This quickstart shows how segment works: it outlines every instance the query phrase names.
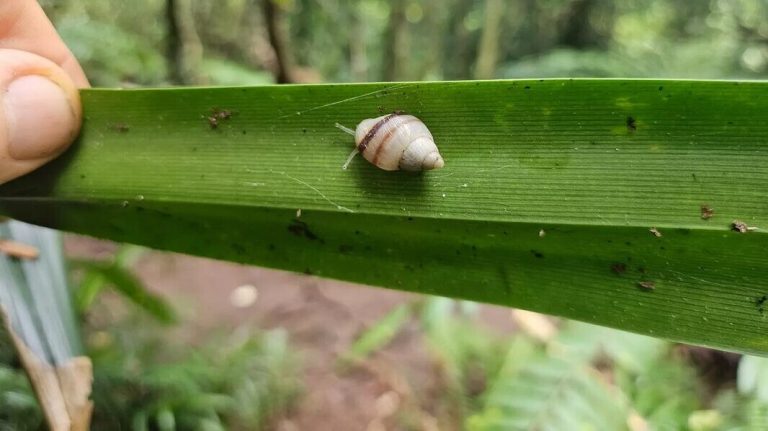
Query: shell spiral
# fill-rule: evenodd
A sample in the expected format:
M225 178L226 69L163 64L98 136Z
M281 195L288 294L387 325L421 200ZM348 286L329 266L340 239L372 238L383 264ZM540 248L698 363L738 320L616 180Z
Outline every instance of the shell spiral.
M393 113L376 118L363 120L356 128L355 137L357 148L364 158L381 169L415 171L436 169L444 167L444 161L438 150L432 135L422 121L411 115Z

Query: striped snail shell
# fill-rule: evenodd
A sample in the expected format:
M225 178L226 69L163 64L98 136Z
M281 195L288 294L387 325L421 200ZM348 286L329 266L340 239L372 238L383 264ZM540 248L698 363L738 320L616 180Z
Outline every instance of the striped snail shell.
M362 120L354 132L337 124L338 127L355 136L356 150L348 159L347 164L358 151L364 158L381 169L391 171L395 170L418 171L436 169L444 167L444 161L435 144L433 136L423 122L414 116L397 112L371 119Z

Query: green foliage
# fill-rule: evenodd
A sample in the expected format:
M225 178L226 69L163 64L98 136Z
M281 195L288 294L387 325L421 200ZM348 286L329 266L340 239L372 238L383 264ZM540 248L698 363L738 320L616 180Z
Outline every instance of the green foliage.
M741 358L739 365L736 390L730 390L720 394L714 405L723 413L723 429L731 431L755 431L768 429L768 359L746 355Z
M768 76L768 51L765 47L768 7L761 0L739 0L718 2L658 0L644 2L597 0L551 0L542 2L504 2L503 18L496 38L502 41L496 49L497 77L582 77L760 78ZM294 0L277 2L286 31L287 54L296 65L327 81L380 81L388 67L397 71L390 79L405 80L470 79L479 55L486 4L479 0L431 0L392 2L384 0L365 0L346 4L335 1ZM168 83L166 62L167 24L164 20L164 1L153 0L85 2L81 0L42 1L65 40L83 64L93 83L100 86L129 85L162 85ZM202 54L201 76L211 84L240 85L272 81L269 70L274 59L264 28L264 21L258 1L224 0L213 2L193 2L192 11ZM395 46L387 43L398 8L404 8Z
M243 330L211 339L199 346L183 346L143 331L134 330L135 324L130 327L112 326L110 333L96 332L90 335L99 339L99 345L88 352L94 363L94 384L92 398L95 403L92 430L186 430L265 429L273 418L284 414L292 404L298 392L298 383L295 379L296 359L288 349L286 334L278 330L261 333ZM23 371L0 363L0 430L41 430L42 415ZM9 345L0 344L0 353L6 355L11 351Z
M735 391L726 391L719 396L715 403L716 411L721 412L716 422L720 429L731 431L758 431L768 429L768 405L764 402L756 398L739 394Z
M288 349L286 333L280 330L258 333L243 329L231 334L222 334L192 347L170 341L171 334L160 331L150 323L141 320L129 313L129 321L104 323L109 329L88 328L91 347L87 353L93 360L95 378L92 398L96 404L92 430L128 429L139 430L223 430L235 426L245 429L262 429L276 415L283 414L293 401L299 386L294 379L296 360ZM141 310L147 311L161 322L172 323L174 315L166 302L150 294L128 270L144 250L138 247L124 246L110 262L78 261L74 264L83 270L83 278L75 296L82 313L95 311L94 301L106 286L112 286ZM0 430L37 430L43 427L42 415L23 370L9 366L16 363L13 347L0 329Z
M524 348L514 347L507 353L507 363L492 381L483 409L469 419L468 428L475 430L518 429L560 429L615 430L626 429L631 416L635 415L653 429L664 430L685 429L690 414L700 407L699 390L694 370L677 356L672 355L667 343L650 338L594 326L571 322L544 348Z
M625 428L627 403L603 383L597 373L578 361L574 361L561 357L541 355L532 356L526 365L514 373L505 370L494 383L488 397L482 414L470 418L467 428L471 430L528 430L532 429L551 430L571 429L586 430L620 430Z
M368 356L386 347L387 343L399 333L411 317L417 317L427 346L438 371L445 390L441 392L439 403L444 406L444 413L452 423L460 423L468 411L476 409L485 390L488 377L497 373L502 364L507 344L501 337L495 336L477 324L474 318L478 305L467 301L455 301L447 298L431 297L422 302L398 306L360 335L347 352L341 357L345 364L359 364Z
M106 288L110 287L139 308L164 323L173 323L177 319L172 307L167 301L149 291L136 276L131 273L130 267L143 252L143 248L132 246L123 246L110 261L76 260L71 261L73 267L83 271L82 279L74 293L75 302L79 311L83 314L90 308L98 294Z
M35 397L31 389L27 378L23 371L5 366L0 363L0 431L34 430L42 429L43 417Z
M614 376L616 383L630 400L632 408L651 425L653 429L666 430L683 429L689 420L689 416L698 409L702 408L700 397L703 392L695 371L691 366L675 356L666 348L663 353L656 356L645 363L641 369L628 370L620 367L614 368Z
M423 304L420 316L426 342L435 359L447 390L444 395L452 407L457 420L462 420L467 413L475 409L479 400L478 396L485 391L489 377L497 373L503 362L507 344L504 340L485 329L475 319L477 304L466 301L455 301L445 298L436 297L426 300Z
M717 410L706 410L701 397L705 392L694 367L673 349L671 344L657 339L576 322L567 322L554 339L542 344L522 334L507 338L489 333L474 318L475 304L440 298L432 298L411 306L412 311L420 310L420 327L440 374L441 389L436 413L447 424L464 422L467 430L553 429L618 430L627 429L630 422L645 424L652 430L670 430L713 431L727 421L735 426L743 426L757 420L761 410L753 402L756 398L746 392L739 395L738 401L727 404L729 391L723 392ZM403 306L395 309L364 333L353 346L384 331L389 341L403 324ZM374 348L365 349L367 354L386 347L384 343L376 343ZM742 373L746 381L755 378L746 368Z
M755 35L766 32L765 23L768 13L764 2L745 0L730 2L714 2L708 5L704 2L692 2L688 5L672 0L659 0L652 2L646 2L641 6L628 1L616 2L601 1L593 2L592 17L601 17L610 29L602 44L569 48L555 47L539 52L531 53L502 65L500 75L506 77L561 77L565 76L580 77L679 77L708 79L719 78L751 78L764 77L768 71L768 51L755 49Z
M128 29L122 29L112 24L89 20L85 17L70 17L59 20L57 27L61 35L87 72L89 79L96 85L116 87L135 84L142 85L155 85L164 83L166 71L166 64L163 56L150 42Z
M294 377L297 362L288 350L286 334L281 331L258 333L250 331L240 331L233 334L213 337L205 344L186 347L151 336L144 340L129 328L124 328L128 333L100 334L110 342L90 352L95 365L94 399L96 403L93 429L177 429L181 430L242 428L247 429L263 429L275 415L284 414L297 394L298 384Z
M15 360L14 351L7 333L4 328L0 325L0 431L15 431L22 430L27 431L43 429L43 417L26 375Z
M496 49L497 77L593 77L760 78L768 75L768 51L765 47L768 7L762 0L742 0L705 2L606 0L550 0L505 2L496 38L502 42ZM470 79L480 54L486 3L479 0L431 0L394 2L383 0L366 0L354 2L295 0L277 2L280 22L286 29L288 58L304 71L330 82L371 81L384 79L389 67L397 72L388 79L402 80ZM108 1L59 0L42 2L63 37L81 61L94 85L167 85L167 24L162 0ZM187 42L202 54L201 70L197 71L212 84L252 84L269 78L274 59L259 1L223 0L212 2L191 2L197 38ZM398 44L386 43L393 37Z
M636 335L593 326L570 322L553 341L548 342L545 350L531 347L530 343L519 339L510 350L504 367L492 381L482 409L467 420L468 429L478 430L547 429L625 429L634 416L635 426L642 422L652 430L689 430L693 431L736 430L763 430L768 426L768 404L759 397L767 383L764 377L767 362L762 358L745 356L739 367L739 390L724 389L710 408L706 410L701 398L705 392L694 368L674 351L668 343Z
M468 430L519 430L540 429L544 430L571 429L598 430L608 429L617 430L624 429L629 404L616 389L608 386L595 368L590 365L590 361L599 350L600 339L595 337L587 344L565 331L562 336L566 342L560 344L559 339L546 351L522 351L516 346L507 353L508 362L493 380L482 411L468 420Z
M209 79L211 85L264 85L272 82L272 76L266 72L253 70L230 60L210 58L205 60L201 66L203 72Z
M406 305L400 305L394 309L372 326L365 331L361 335L341 358L344 363L354 363L362 361L373 352L382 348L391 341L406 323L410 315L410 308Z

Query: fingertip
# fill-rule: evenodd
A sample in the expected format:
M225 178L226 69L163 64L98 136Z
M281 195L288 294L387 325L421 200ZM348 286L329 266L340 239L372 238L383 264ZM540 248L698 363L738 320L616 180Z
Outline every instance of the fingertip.
M72 80L64 70L54 63L36 55L20 51L0 49L0 89L1 93L0 114L0 183L24 174L49 161L63 152L75 140L80 128L82 115L79 93Z

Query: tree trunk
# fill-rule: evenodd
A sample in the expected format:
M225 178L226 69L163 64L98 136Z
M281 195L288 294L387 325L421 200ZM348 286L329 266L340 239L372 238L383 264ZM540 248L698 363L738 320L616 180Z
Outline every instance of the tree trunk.
M268 34L269 40L275 55L275 63L273 73L277 83L289 83L293 82L291 70L292 66L289 56L290 51L288 45L280 11L273 0L262 0L264 18Z
M168 44L167 49L167 57L170 83L181 85L190 84L204 84L205 80L200 73L200 67L202 60L202 44L196 30L192 10L191 0L166 0L166 15Z
M464 23L466 17L472 9L473 4L473 0L459 0L454 9L454 13L451 20L449 41L446 47L446 61L444 68L447 78L452 79L468 79L471 65L473 61L470 54L470 33L465 26Z
M365 31L365 26L361 19L359 7L357 4L352 4L350 12L351 24L349 41L350 57L350 65L352 80L359 82L364 82L368 81L368 62L366 46Z
M505 7L503 0L487 0L484 18L484 24L474 73L475 79L490 79L495 76L501 30L501 23L503 18Z
M388 27L386 33L385 48L383 51L383 81L393 81L402 80L405 76L405 72L409 51L409 43L407 31L407 22L405 16L405 8L406 4L405 0L393 0L390 4L390 13Z
M560 44L578 49L582 49L588 47L596 45L600 38L589 21L590 16L597 3L595 0L573 0L568 10L563 18L562 26L563 30L559 37Z
M428 48L425 59L418 74L418 78L422 80L442 80L445 75L443 67L445 40L449 15L449 10L444 0L429 0L425 2L424 19L420 25L425 26L422 32L422 38L425 33L423 33L426 29L426 41Z

